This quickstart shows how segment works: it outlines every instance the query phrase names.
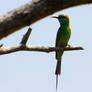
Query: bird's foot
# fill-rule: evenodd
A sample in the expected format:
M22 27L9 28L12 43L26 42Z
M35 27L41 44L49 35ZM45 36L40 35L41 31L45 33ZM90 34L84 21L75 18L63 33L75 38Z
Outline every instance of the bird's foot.
M71 45L69 44L66 46L71 47Z

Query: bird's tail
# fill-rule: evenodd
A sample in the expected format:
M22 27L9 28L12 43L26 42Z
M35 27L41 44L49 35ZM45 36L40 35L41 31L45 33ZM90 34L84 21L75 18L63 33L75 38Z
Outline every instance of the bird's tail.
M57 90L58 80L58 75L62 74L61 73L61 60L59 61L57 61L56 72L55 70L56 78L56 88Z
M55 73L56 75L60 75L61 73L61 61L57 61L57 64Z

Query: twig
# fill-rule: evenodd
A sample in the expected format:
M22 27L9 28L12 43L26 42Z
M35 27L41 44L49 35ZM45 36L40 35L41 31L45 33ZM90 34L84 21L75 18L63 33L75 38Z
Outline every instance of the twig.
M21 42L19 43L23 44L26 44L29 37L32 30L30 27L27 32L23 37Z
M3 45L4 44L0 44L0 49Z
M83 48L79 46L68 46L59 48L57 47L58 48L53 47L43 46L39 46L25 45L25 46L21 44L17 44L19 45L16 45L4 48L0 48L0 55L7 54L19 51L33 51L46 52L51 52L60 50L60 51L64 50L65 51L78 50L83 50Z

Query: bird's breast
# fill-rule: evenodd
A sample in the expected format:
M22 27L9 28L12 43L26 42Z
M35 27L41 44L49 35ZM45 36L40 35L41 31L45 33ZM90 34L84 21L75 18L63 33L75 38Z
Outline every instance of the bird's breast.
M63 45L67 45L71 34L70 29L71 28L65 27L61 29L62 33L61 31L61 37L60 44Z

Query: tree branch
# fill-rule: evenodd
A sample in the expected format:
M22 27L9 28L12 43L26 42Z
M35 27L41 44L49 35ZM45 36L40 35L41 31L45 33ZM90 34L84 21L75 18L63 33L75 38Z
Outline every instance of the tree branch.
M30 29L29 27L27 32L23 37L20 43L21 44L25 45L27 42L32 30L31 27Z
M83 50L83 48L79 46L70 46L70 45L63 47L65 46L61 47L54 47L42 46L38 46L26 45L27 42L30 34L32 30L31 28L28 28L28 30L25 34L24 36L23 34L23 37L20 43L16 45L7 47L3 47L2 48L3 44L0 45L0 55L7 54L19 51L33 51L46 52L60 51L64 50L65 51L78 50Z
M7 36L12 33L24 27L28 26L41 19L58 11L61 10L74 6L83 4L87 4L92 3L92 0L32 0L32 2L30 2L20 7L9 12L3 16L0 16L0 39L2 39L2 38Z
M60 51L64 50L65 51L78 50L83 50L83 48L79 46L68 46L59 48L57 47L58 48L53 47L43 46L38 46L26 45L18 44L16 45L4 48L0 48L0 55L7 54L19 51L33 51L46 52Z

